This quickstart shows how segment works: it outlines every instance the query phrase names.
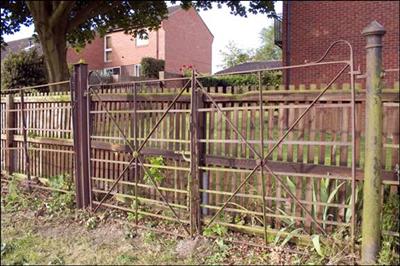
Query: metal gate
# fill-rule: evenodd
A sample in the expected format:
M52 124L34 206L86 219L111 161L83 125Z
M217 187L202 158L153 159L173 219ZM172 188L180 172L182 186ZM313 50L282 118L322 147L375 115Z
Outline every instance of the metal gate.
M131 93L123 99L129 99L127 104L131 106L124 112L129 114L132 119L132 137L126 136L126 130L122 129L120 123L113 117L117 112L110 109L102 100L107 97L119 97L107 95L106 85L99 85L89 86L86 95L74 96L75 103L84 103L86 98L86 111L78 106L74 111L77 115L81 111L86 118L87 127L74 124L82 134L89 132L86 141L87 149L77 149L76 151L82 158L89 157L90 165L87 169L83 169L81 176L91 177L89 182L77 174L77 185L83 190L88 189L92 192L99 193L93 186L92 174L93 166L97 159L93 159L93 138L91 134L94 124L90 115L104 113L112 123L113 128L118 131L123 141L128 147L129 158L124 167L118 169L118 174L110 186L104 186L100 200L91 199L92 195L81 203L83 206L92 204L96 212L101 206L112 207L106 202L110 196L119 194L114 191L126 175L133 172L134 186L133 198L135 202L134 211L136 224L138 227L139 205L139 171L148 177L152 186L173 215L173 220L179 223L186 232L191 236L202 233L204 229L216 222L219 216L227 207L252 176L259 174L262 180L262 205L264 240L267 245L268 226L266 201L269 196L266 189L266 176L272 177L284 190L321 233L326 234L325 229L305 205L304 200L299 199L291 190L283 179L271 169L269 160L272 154L305 116L318 102L338 78L345 73L350 75L351 105L351 142L344 143L352 148L351 178L346 179L351 181L351 237L354 244L355 216L355 116L355 77L358 73L354 69L353 51L352 46L346 41L340 40L331 44L321 58L314 62L304 64L253 71L236 72L230 74L257 74L258 80L258 103L260 130L258 143L260 150L245 137L238 128L238 124L232 121L225 113L225 109L219 106L214 96L203 87L202 79L213 76L202 76L193 70L191 78L185 78L132 82L128 84L126 91ZM190 98L190 111L181 111L190 113L190 125L189 130L190 148L189 159L183 152L179 155L190 162L189 173L187 180L187 207L184 211L185 215L189 217L188 221L183 219L175 209L176 204L171 204L163 192L159 187L155 178L144 161L146 156L143 152L144 147L151 139L154 133L183 95ZM339 65L343 66L296 119L292 122L288 128L274 143L267 152L264 151L267 146L264 137L264 110L269 107L263 105L266 101L261 86L261 76L263 71L272 71L316 67L326 65ZM207 140L202 132L207 123L202 115L205 112L215 112L219 113L225 122L235 133L240 138L235 141L246 146L256 159L256 164L241 182L234 189L222 206L217 208L213 216L209 219L204 218L202 196L208 193L203 186L203 179L208 177L203 174L211 168L205 165L205 153L203 145ZM144 112L151 113L151 110L138 110L138 92L140 84L155 83L160 83L177 80L186 82L167 107L163 109L162 114L151 128L146 136L139 141L138 134L138 112ZM324 61L332 48L339 44L347 45L349 49L349 56L347 60L331 61ZM94 100L103 111L91 110ZM210 108L204 108L205 100L210 104ZM76 139L86 139L84 134ZM188 140L175 138L176 142ZM112 159L102 160L106 163ZM74 147L81 146L78 142ZM153 214L156 218L161 215Z

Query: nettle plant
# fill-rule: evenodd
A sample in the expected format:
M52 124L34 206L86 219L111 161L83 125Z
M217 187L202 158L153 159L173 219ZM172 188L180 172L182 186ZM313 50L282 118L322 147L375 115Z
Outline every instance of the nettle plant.
M148 184L153 184L152 179L157 183L161 183L164 179L165 177L163 169L160 168L160 166L164 166L165 164L164 159L161 155L156 157L150 157L149 160L151 166L145 174L144 177L144 181Z

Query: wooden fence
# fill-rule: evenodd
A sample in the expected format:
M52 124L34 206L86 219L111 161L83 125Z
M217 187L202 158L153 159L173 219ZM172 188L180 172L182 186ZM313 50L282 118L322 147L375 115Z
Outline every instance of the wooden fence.
M351 185L351 110L349 85L333 86L290 133L287 138L272 155L268 163L269 167L284 180L292 192L327 230L340 226L349 226ZM133 142L133 91L136 85L125 83L98 87L97 94L91 94L90 105L90 169L92 190L95 203L107 192L132 157L132 153L123 136ZM203 163L200 167L204 174L200 189L202 197L201 205L205 220L221 206L256 165L256 157L228 124L207 98L203 98L202 107L197 110L204 115L204 135L199 142L204 144ZM74 152L72 135L71 104L70 93L31 93L24 98L27 123L31 175L44 181L53 176L66 174L74 178ZM142 160L144 165L161 178L157 181L161 191L176 210L184 223L188 223L190 164L190 93L185 92L166 116L144 147ZM268 150L315 97L324 85L296 86L289 89L263 87L263 100L264 154ZM258 87L206 88L224 113L238 128L240 132L256 150L260 152L260 115ZM25 173L21 114L20 110L21 96L1 97L1 170L13 173ZM391 88L386 88L382 94L384 110L384 156L383 161L384 193L398 193L399 137L399 86L398 82ZM232 200L225 210L223 220L232 227L245 227L262 232L262 194L261 177L258 171ZM293 225L302 225L306 231L314 230L311 221L273 177L267 176L266 192L268 225L276 229ZM137 136L140 145L161 116L179 89L152 89L143 86L137 90ZM138 182L139 213L153 217L175 220L144 172L140 171L140 178ZM365 116L365 91L358 86L356 96L356 177L358 181L363 180ZM134 199L134 168L129 168L113 192L119 203L104 202L106 206L133 211L132 203ZM153 206L158 206L161 211L154 211ZM123 132L114 124L113 119Z

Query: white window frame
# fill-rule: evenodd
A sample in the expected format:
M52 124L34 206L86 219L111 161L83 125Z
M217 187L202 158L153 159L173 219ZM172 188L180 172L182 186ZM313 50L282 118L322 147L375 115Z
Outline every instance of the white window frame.
M106 35L104 38L104 62L110 62L113 60L109 59L111 60L107 60L107 52L111 52L112 55L112 48L107 48L107 38L111 38L111 35Z
M115 67L111 67L105 68L103 69L105 74L107 73L107 70L111 70L113 72L114 69L118 68L119 70L120 75L119 73L120 76L121 74L121 67L119 66ZM114 75L112 72L111 75Z
M135 39L135 43L136 47L144 47L149 45L150 40L149 31L146 30L147 38L148 39L141 39L138 34ZM142 41L146 41L146 43L140 44L138 44L138 40Z
M141 64L134 64L134 77L140 77L141 75ZM138 69L139 71L136 70Z

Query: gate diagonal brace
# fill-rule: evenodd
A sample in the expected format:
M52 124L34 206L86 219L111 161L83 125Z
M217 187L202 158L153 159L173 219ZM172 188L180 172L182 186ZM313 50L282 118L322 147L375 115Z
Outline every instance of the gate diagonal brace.
M198 82L199 87L200 85L201 91L213 104L232 128L241 138L254 154L258 156L261 161L242 182L232 195L228 199L220 209L216 213L205 227L206 229L214 221L219 214L227 205L239 191L243 186L257 170L262 164L267 171L279 181L282 186L286 191L305 212L312 220L317 226L320 231L326 235L326 232L303 204L299 200L289 189L283 182L283 180L274 173L266 164L268 158L272 153L281 143L311 108L322 96L349 66L347 63L336 75L321 92L310 104L307 108L296 120L273 147L269 151L267 155L263 159L254 149L237 129L237 128L225 115L212 97L209 95L200 82Z
M106 112L107 115L111 120L121 134L124 140L129 147L132 152L134 152L135 148L132 145L128 138L123 131L116 121L113 115L109 112L108 108L107 108L96 90L98 90L97 89L93 87L89 87L89 92L93 92L96 96L100 103L102 107Z
M190 232L182 222L179 216L173 208L169 203L167 199L162 193L159 189L154 179L154 178L149 172L147 168L140 159L139 157L138 160L141 166L145 173L149 176L153 186L160 195L165 204L167 205L179 222L183 227L188 234L189 236L190 234Z
M161 117L154 126L145 139L136 151L132 149L131 149L133 153L132 157L128 163L120 174L104 197L103 197L94 210L94 212L96 212L115 187L122 178L125 173L131 166L131 165L140 154L140 153L144 146L150 138L151 136L168 113L186 89L187 85L190 83L190 79L183 87L177 95L166 109Z

